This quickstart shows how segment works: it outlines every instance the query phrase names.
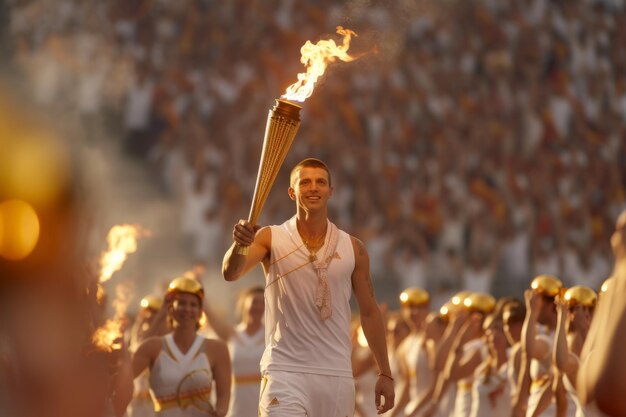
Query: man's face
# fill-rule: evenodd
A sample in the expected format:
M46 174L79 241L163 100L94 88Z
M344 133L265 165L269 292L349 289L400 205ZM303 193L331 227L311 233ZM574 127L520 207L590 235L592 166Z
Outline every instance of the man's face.
M311 167L304 167L295 173L292 184L288 191L291 199L297 202L297 205L307 210L313 210L321 208L325 208L328 200L332 194L333 189L330 185L329 181L328 174L323 168Z

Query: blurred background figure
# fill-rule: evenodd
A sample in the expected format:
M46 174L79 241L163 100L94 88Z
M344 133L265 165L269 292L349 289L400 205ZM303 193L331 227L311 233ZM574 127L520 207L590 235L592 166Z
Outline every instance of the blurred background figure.
M456 395L454 401L453 416L458 417L466 417L470 415L473 407L473 391L476 380L475 372L478 366L488 358L488 346L485 339L484 322L485 318L495 310L496 302L494 297L485 293L471 292L462 301L464 307L468 309L469 316L463 326L454 337L446 362L446 366L442 375L443 385L450 384L456 384Z
M265 347L265 330L263 318L265 309L264 288L255 286L244 289L240 294L236 304L237 316L240 320L238 324L233 326L228 323L206 303L204 309L207 315L208 322L219 338L228 344L232 366L232 390L228 416L239 417L254 415L258 412L258 401L262 377L260 369L260 363Z
M596 292L590 288L582 286L575 286L566 290L563 294L558 296L555 300L557 307L557 325L555 336L553 359L555 366L561 375L563 385L567 393L567 401L566 412L568 416L580 417L586 415L585 410L580 403L576 388L581 351L589 330L597 300Z
M551 353L553 349L555 331L557 323L557 313L554 301L563 286L562 282L557 278L549 275L540 275L532 280L530 288L524 292L526 307L526 315L522 329L521 344L522 363L518 385L518 398L516 407L526 408L526 416L541 415L550 415L556 412L557 399L553 390L553 384L558 376L553 371Z
M484 338L488 353L485 359L474 371L474 382L472 388L471 410L469 416L474 417L505 416L510 416L512 409L510 398L510 386L507 379L509 362L508 357L509 344L504 329L503 316L506 306L514 302L512 298L505 298L497 301L493 312L487 315L483 323Z
M583 361L579 370L577 387L579 397L584 407L589 411L598 415L618 416L626 412L626 403L618 387L623 381L624 374L623 361L618 360L619 355L623 355L621 348L625 332L624 326L626 313L623 296L625 290L626 264L626 210L618 216L610 244L615 256L615 264L612 277L604 282L592 323L581 354Z
M409 326L410 332L398 347L395 356L400 377L397 390L398 396L391 415L410 415L413 410L408 408L414 408L425 393L430 382L428 378L430 374L429 369L425 334L426 324L425 320L429 312L430 304L430 297L427 291L416 287L404 289L400 294L401 312L403 318Z
M165 310L163 307L163 297L154 294L150 294L142 298L140 302L140 309L131 328L129 349L134 353L145 340L151 336L164 336L169 330L166 320ZM134 380L133 399L129 405L128 414L131 417L155 417L155 413L153 404L149 390L149 372L146 370Z
M509 388L509 399L512 409L517 401L519 388L518 383L520 376L520 370L522 365L521 336L522 329L526 314L525 304L516 298L514 298L503 306L502 316L504 333L507 339L509 346L507 353L508 358L507 373Z

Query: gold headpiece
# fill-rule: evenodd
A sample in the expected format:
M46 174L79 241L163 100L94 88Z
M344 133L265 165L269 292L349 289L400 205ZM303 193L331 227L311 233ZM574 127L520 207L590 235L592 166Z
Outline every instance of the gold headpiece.
M202 300L204 297L204 290L202 284L197 280L192 278L186 277L178 277L173 280L169 285L167 290L167 294L179 292L189 293L197 295Z
M533 279L530 286L533 290L537 290L542 293L548 296L553 297L557 295L563 286L562 282L556 277L551 275L539 275Z
M465 299L473 292L465 290L457 293L450 300L453 305L463 307Z
M454 304L450 301L448 301L440 308L439 312L445 319L449 319L451 315L452 314L457 311L461 308L461 305L458 305Z
M149 310L157 311L161 309L163 302L162 298L158 296L154 295L146 295L140 302L140 304L141 308Z
M606 293L614 284L614 277L608 277L603 283L600 290L601 293Z
M495 309L496 301L494 297L488 294L484 293L475 292L466 297L463 303L470 311L479 312L485 314L489 314Z
M583 286L573 286L566 291L564 295L564 300L570 305L581 305L585 307L591 307L595 306L597 300L597 296L594 290L590 288Z
M413 287L404 290L399 296L400 302L403 306L410 305L418 305L427 304L430 300L429 293L421 288Z

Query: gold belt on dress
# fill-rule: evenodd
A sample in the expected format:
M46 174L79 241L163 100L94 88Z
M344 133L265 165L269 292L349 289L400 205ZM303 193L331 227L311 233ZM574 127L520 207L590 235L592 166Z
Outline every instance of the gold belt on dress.
M458 381L457 386L458 391L462 392L466 392L471 391L473 386L473 382L459 382Z
M262 380L262 375L260 374L249 374L245 375L234 375L233 378L233 383L238 385L245 384L259 384Z
M135 393L134 396L135 399L146 400L150 400L151 398L151 396L149 390L142 390Z
M531 388L530 391L537 391L542 389L550 380L551 379L549 375L545 375L540 378L533 380L531 384Z
M153 398L154 408L156 412L177 407L184 409L195 402L207 402L206 398L211 392L211 388L209 387L204 389L185 392L178 395L177 394Z

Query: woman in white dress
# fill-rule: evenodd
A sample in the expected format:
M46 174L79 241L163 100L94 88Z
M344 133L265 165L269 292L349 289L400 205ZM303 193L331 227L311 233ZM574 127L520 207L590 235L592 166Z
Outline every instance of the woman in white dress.
M418 387L417 395L413 396L417 399L410 401L406 409L410 412L406 415L412 417L433 415L439 410L431 408L432 400L439 371L436 366L438 351L438 347L446 330L449 319L439 312L430 312L427 317L425 323L425 328L423 332L423 338L420 343L421 347L416 360L416 376L422 380Z
M491 315L487 317L483 323L484 337L488 350L488 355L484 362L477 368L474 374L474 381L472 389L472 396L470 417L489 417L510 416L512 411L510 396L510 385L508 379L508 370L509 362L507 356L507 352L509 345L504 329L502 317L502 312L504 305L499 303L500 307ZM506 303L511 302L504 299Z
M391 414L392 417L408 415L412 411L406 408L411 402L418 401L424 393L422 392L429 387L424 384L425 378L417 375L418 368L422 368L421 362L426 358L421 354L424 338L425 320L429 312L430 296L428 292L420 288L413 287L405 289L400 295L401 311L402 316L410 327L410 333L404 339L396 350L396 359L398 367L399 383L397 390L399 394Z
M230 399L231 371L230 359L226 344L222 341L207 339L197 334L204 296L202 285L196 279L181 277L172 281L169 285L165 299L165 304L173 331L161 337L151 337L144 341L132 357L133 376L138 377L145 369L149 368L150 391L158 417L194 417L198 416L225 417ZM215 403L211 401L211 392L215 385Z
M560 297L555 301L557 305L557 328L555 334L554 364L563 375L563 383L567 393L568 403L567 416L584 417L588 414L581 405L576 388L576 384L580 362L580 354L589 329L591 318L597 299L596 293L590 288L582 286L575 286L570 288Z
M493 312L496 304L495 297L485 293L470 293L462 303L470 311L470 317L456 337L451 348L444 373L446 379L456 383L456 393L453 412L453 417L469 417L472 407L472 391L475 378L474 374L476 369L487 357L487 347L483 339L484 332L482 326L485 316Z
M231 356L233 376L232 381L231 400L228 417L255 417L258 413L258 406L262 376L260 370L260 361L265 348L265 334L263 320L265 308L263 287L255 286L243 290L238 297L237 310L241 320L235 327L223 321L205 304L205 310L209 323L220 339L227 343Z

